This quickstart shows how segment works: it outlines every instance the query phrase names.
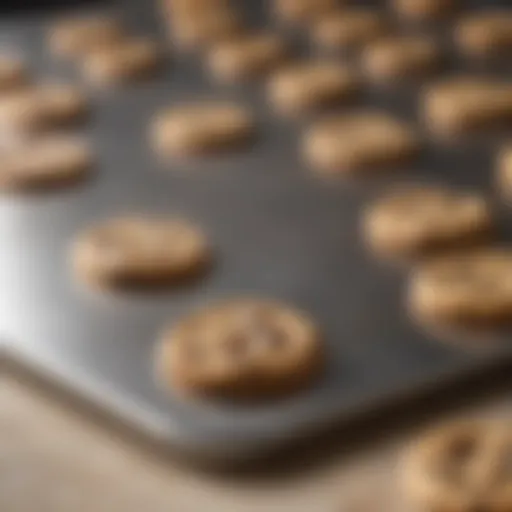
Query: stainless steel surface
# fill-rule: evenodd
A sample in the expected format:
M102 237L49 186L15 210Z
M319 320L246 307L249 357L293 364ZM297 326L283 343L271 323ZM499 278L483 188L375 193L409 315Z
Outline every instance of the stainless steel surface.
M359 241L358 226L360 207L390 180L414 179L477 187L492 194L492 143L443 148L429 143L420 163L365 183L323 182L301 164L297 153L299 125L276 118L265 104L262 88L256 85L221 87L209 83L195 57L175 57L161 77L145 84L108 91L90 91L94 110L85 130L97 150L99 162L95 176L87 183L68 190L37 196L3 196L0 200L0 327L10 355L118 416L145 434L193 453L222 460L242 459L263 453L315 429L339 421L346 421L372 407L448 381L510 358L510 343L504 342L484 351L470 351L421 333L409 321L403 311L404 269L386 267L371 257ZM329 363L324 377L310 390L281 403L247 407L225 404L185 402L156 386L152 368L152 354L159 331L192 308L223 296L255 293L288 300L313 314L325 331ZM106 216L128 211L178 213L194 220L206 230L216 251L216 264L210 275L189 288L159 293L113 295L89 291L74 281L68 269L67 250L71 237L84 226ZM161 165L150 152L147 135L148 120L159 108L203 96L240 99L255 108L260 126L258 141L251 150L201 163ZM45 19L2 21L0 42L23 47L41 76L74 77L73 67L58 63L46 54L41 33ZM416 120L417 86L383 92L368 89L359 103L380 106L407 119ZM136 32L164 35L153 9L145 2L123 1L123 15ZM510 238L510 212L500 211L504 239Z

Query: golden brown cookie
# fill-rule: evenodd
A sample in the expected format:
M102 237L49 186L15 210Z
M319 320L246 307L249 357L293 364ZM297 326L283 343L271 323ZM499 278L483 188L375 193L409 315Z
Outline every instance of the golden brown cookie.
M199 101L192 103L186 104L166 110L156 116L151 127L151 134L153 145L159 154L171 156L187 156L211 153L240 145L247 141L254 134L254 121L251 112L243 106L234 103L218 101Z
M83 140L67 136L49 136L44 138L25 142L11 148L0 151L0 189L7 190L20 190L58 186L79 180L89 171L93 163L92 151L88 144Z
M492 222L490 209L486 201L479 195L431 186L410 186L392 191L367 208L363 220L364 236L371 249L380 254L391 257L406 258L422 256L441 249L452 249L481 242L491 230Z
M314 322L304 314L287 305L272 301L256 299L240 299L213 305L184 319L163 334L157 354L156 364L159 377L175 389L190 395L250 399L287 394L309 385L320 372L322 360L322 343L320 334Z
M306 131L303 141L303 151L306 161L315 169L327 175L341 175L375 170L410 161L419 152L420 142L412 127L407 124L384 113L368 111L327 117L316 122Z
M393 7L398 14L404 18L413 21L431 21L440 19L451 15L459 4L459 0L391 0Z
M9 93L0 97L0 127L5 130L26 133L71 124L83 118L88 110L87 101L81 90L71 85L53 84L44 84Z
M338 7L347 2L344 0L273 0L272 6L275 13L278 18L286 22L297 23L310 23L314 20L332 13Z
M72 246L71 257L74 270L79 277L92 284L108 286L119 286L131 284L145 284L154 285L171 284L196 275L205 270L210 260L210 251L205 237L201 231L187 221L177 218L168 218L146 215L126 215L112 218L87 229L76 238Z
M364 49L361 58L361 66L366 75L375 82L395 82L407 78L420 78L439 70L442 59L442 52L436 41L430 37L424 36L389 36L368 44Z
M275 110L284 115L295 115L344 101L354 97L360 89L361 83L358 73L349 67L332 61L312 61L291 65L275 72L268 82L267 91L270 102Z
M479 57L498 54L505 54L512 50L512 10L497 10L479 11L468 15L459 21L455 28L454 35L455 42L461 52L472 57Z
M48 43L52 52L56 55L63 57L80 57L92 50L107 47L114 43L117 43L124 38L125 32L120 22L114 18L104 15L99 15L95 16L86 16L63 19L55 23L50 27L48 37Z
M311 36L314 42L320 47L328 49L337 49L358 48L371 41L387 33L389 29L388 22L380 11L367 8L348 8L336 12L322 18L312 25L312 29Z
M449 79L427 87L423 96L423 113L425 122L432 133L442 136L452 136L508 124L512 122L512 84L490 78L475 78L462 76Z
M512 509L512 471L510 463L512 456L512 423L506 419L500 420L476 420L460 421L435 429L413 444L407 452L403 466L403 479L405 490L410 497L426 510L450 512L467 512L478 510L489 512L506 512Z
M5 54L0 56L0 92L3 93L24 87L28 81L28 74L25 65L22 60L14 56L6 55Z
M89 81L101 85L124 83L152 76L158 69L162 61L162 52L156 42L146 39L140 38L138 39L127 39L117 44L90 52L85 56L82 62L82 70L84 75Z
M512 319L512 251L507 249L483 249L470 252L462 252L440 257L419 266L412 274L409 287L409 301L410 309L414 316L426 323L450 325L468 325L509 323Z
M207 60L208 67L212 75L217 81L227 83L240 81L258 77L274 69L288 58L288 53L286 44L280 36L269 33L248 35L215 45L209 53Z

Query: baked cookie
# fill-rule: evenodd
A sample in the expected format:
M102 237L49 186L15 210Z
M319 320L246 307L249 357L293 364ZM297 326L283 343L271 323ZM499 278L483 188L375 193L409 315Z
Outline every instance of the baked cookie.
M127 39L122 42L94 51L89 52L82 61L82 70L85 77L91 82L102 85L123 83L151 76L157 71L162 61L162 54L158 45L149 39Z
M28 81L28 76L26 68L22 60L16 57L7 55L0 55L0 93L3 93L11 91L24 87Z
M443 136L451 136L493 127L512 122L512 84L489 78L473 78L464 76L448 79L427 87L423 96L423 113L426 124L433 134Z
M269 100L276 111L284 115L295 115L344 101L353 97L360 89L361 83L358 73L349 67L335 62L323 61L313 61L292 65L276 72L269 80L267 88Z
M460 0L391 0L392 6L399 15L406 19L413 21L431 21L444 18L452 14L455 10Z
M58 186L77 181L85 176L93 164L92 151L86 142L78 138L66 136L49 136L44 138L32 140L4 150L0 151L0 189L7 190L20 190Z
M281 20L292 23L310 23L314 20L331 13L338 7L347 2L344 0L273 0L272 7L277 17Z
M396 82L403 79L410 78L414 79L427 76L438 70L442 61L442 52L436 41L430 37L424 36L393 36L380 39L368 44L364 49L361 58L361 65L364 72L370 79L376 82Z
M427 323L450 325L470 325L508 323L512 320L512 251L505 249L484 249L466 253L457 253L437 258L418 267L412 274L409 287L409 303L411 312L419 319Z
M403 466L403 479L405 490L410 497L427 510L451 512L467 512L477 510L483 510L489 512L506 512L512 509L512 471L510 463L512 456L512 422L505 420L475 420L461 421L433 430L411 446L406 455Z
M251 112L243 106L233 103L217 101L199 101L168 109L157 115L152 124L151 131L152 143L159 154L171 156L188 156L214 152L242 144L248 140L254 133L254 121Z
M328 117L315 122L306 132L303 141L303 151L306 161L315 169L327 175L340 175L375 170L410 161L420 150L420 141L411 126L384 113L368 111L354 113Z
M311 36L314 42L320 47L328 49L343 49L358 48L371 41L387 33L389 29L387 21L378 10L363 8L348 8L333 13L328 16L322 18L312 25L312 29Z
M504 54L512 50L512 10L497 10L479 11L466 16L458 22L455 28L454 35L455 42L461 52L469 56L475 57L479 57L498 54Z
M84 231L73 242L71 254L74 271L79 277L93 284L108 286L118 286L134 284L158 285L175 283L194 276L205 270L210 258L210 251L205 237L200 230L185 220L174 218L167 218L145 215L127 215L109 219Z
M508 144L499 151L497 159L497 183L500 194L508 200L512 200L512 144Z
M46 84L23 89L0 97L0 127L9 131L24 133L37 131L71 124L83 118L87 111L87 101L81 90L73 86L58 84Z
M54 54L60 57L81 57L90 51L109 46L114 43L117 43L124 38L125 32L120 22L114 18L104 15L99 15L95 16L85 16L63 19L55 23L50 27L48 35L48 43L51 50Z
M363 217L364 236L368 244L375 252L387 256L405 258L422 256L436 250L466 246L480 242L491 231L492 221L490 209L486 201L480 195L430 186L413 186L390 192L368 208Z
M212 75L217 81L227 83L240 81L258 77L274 69L288 58L287 46L280 36L268 33L248 35L215 45L207 57L207 65Z
M313 321L304 314L286 305L271 301L255 299L240 299L217 304L189 316L163 334L157 354L157 370L160 377L173 388L190 395L250 399L287 394L306 386L318 375L322 361L322 344L319 332Z

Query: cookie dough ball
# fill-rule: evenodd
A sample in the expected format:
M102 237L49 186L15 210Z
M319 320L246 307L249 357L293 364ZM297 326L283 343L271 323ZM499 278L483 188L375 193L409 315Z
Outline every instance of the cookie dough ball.
M359 112L330 117L317 121L306 131L303 141L303 151L306 161L317 171L327 175L357 174L368 171L372 171L411 161L418 154L420 147L420 141L411 126L382 112L363 111Z
M85 141L76 137L62 136L49 136L42 139L31 140L0 152L0 190L22 190L39 188L56 187L79 180L85 176L92 166L93 158L91 149Z
M8 55L0 55L0 93L10 92L24 87L28 82L28 74L25 65L22 60L16 57Z
M415 79L427 76L439 70L442 59L442 52L436 41L430 37L424 36L393 36L380 39L367 45L363 51L361 59L361 66L366 75L373 81L379 83L396 83L403 79Z
M459 421L434 429L412 444L406 454L402 469L405 491L419 506L427 510L442 510L448 512L466 512L477 509L492 512L505 512L512 507L512 474L509 463L512 450L512 422L504 420L475 420Z
M0 97L0 128L13 132L28 133L46 129L69 125L84 118L88 109L87 101L81 90L71 85L55 84L47 84L28 88L7 94Z
M459 0L391 0L392 5L399 16L411 21L432 21L444 18L452 14L459 3Z
M430 186L411 186L390 192L367 209L363 218L363 226L365 238L369 246L377 253L388 257L407 258L423 256L438 250L472 245L480 242L491 232L492 220L490 209L486 201L476 194Z
M388 22L378 10L363 8L347 8L322 18L313 24L311 35L313 41L320 47L328 49L346 49L359 48L373 40L386 34L389 29Z
M200 101L171 108L157 115L154 120L151 127L152 142L157 152L165 156L190 156L211 153L235 147L246 142L254 134L254 121L251 112L239 104L217 101Z
M512 10L492 10L475 12L466 16L459 21L455 28L454 37L455 42L461 52L472 57L481 57L493 55L503 55L512 50Z
M409 286L409 300L410 310L415 317L426 323L434 323L444 325L508 324L512 319L512 251L505 249L490 249L463 253L457 253L437 258L422 265L413 272Z
M433 134L441 136L453 136L512 123L512 84L489 78L475 78L463 76L447 79L439 83L427 87L423 96L423 114L427 126Z
M288 50L286 44L280 36L273 34L264 33L248 35L219 44L213 47L208 56L207 61L208 67L214 79L220 82L229 83L247 80L264 75L275 68L286 60L288 56Z
M106 47L123 39L125 34L123 27L119 21L111 17L103 15L86 16L63 19L55 23L50 27L48 37L48 43L51 50L54 54L61 57L72 58L81 57L90 51Z
M283 115L296 115L345 101L354 97L360 91L361 83L358 73L349 67L332 61L313 61L294 64L277 71L270 79L267 87L268 97L274 109Z
M346 0L273 0L273 10L279 19L291 23L310 23L319 17L329 15L338 7L346 2Z
M98 50L89 52L84 58L82 64L82 70L85 77L90 81L100 85L119 84L145 78L154 75L162 62L162 54L158 45L153 41L143 38L126 40L118 44Z
M157 365L159 376L174 389L193 396L227 397L243 399L252 399L287 394L309 385L318 374L322 363L322 342L318 329L312 320L304 314L287 305L265 300L241 299L213 305L186 318L164 333L157 355Z
M187 221L177 218L168 218L145 215L126 215L112 218L90 228L78 235L73 244L71 254L73 268L78 277L94 285L113 287L134 284L158 285L175 283L197 275L206 269L210 259L210 251L204 234L196 227Z

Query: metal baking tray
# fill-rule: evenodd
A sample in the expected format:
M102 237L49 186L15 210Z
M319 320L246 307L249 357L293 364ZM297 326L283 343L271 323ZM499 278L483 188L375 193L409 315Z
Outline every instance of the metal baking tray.
M161 76L147 83L106 91L90 91L95 110L84 129L96 148L99 160L96 175L86 184L42 195L0 197L0 329L7 355L81 399L98 407L148 438L209 460L239 462L265 455L291 441L295 441L401 399L440 388L483 369L510 362L511 344L505 340L475 351L440 340L414 327L403 310L404 269L388 267L375 260L364 248L359 237L359 216L363 205L390 181L424 180L478 188L492 195L492 143L445 147L429 144L419 163L362 183L325 182L301 164L297 149L301 123L279 120L266 105L262 88L256 84L221 88L209 82L196 57L176 55ZM324 329L328 356L327 370L319 382L307 391L283 401L249 406L185 401L158 386L154 378L152 356L159 330L198 306L217 299L241 294L270 296L290 302L310 312ZM196 221L208 234L216 252L216 264L210 275L192 286L167 292L114 294L93 292L76 283L68 269L67 247L74 234L88 224L112 214L131 211L177 213ZM260 126L258 142L249 150L200 162L162 166L150 151L147 134L148 121L159 108L198 97L236 98L254 107ZM73 67L53 61L41 43L47 17L2 19L0 34L2 44L22 48L40 77L74 78ZM368 89L359 104L378 106L414 122L418 88L413 86L384 91ZM135 32L166 38L152 4L127 0L115 6ZM504 241L512 236L511 212L499 210ZM259 1L245 6L258 21ZM297 52L309 50L298 41Z

